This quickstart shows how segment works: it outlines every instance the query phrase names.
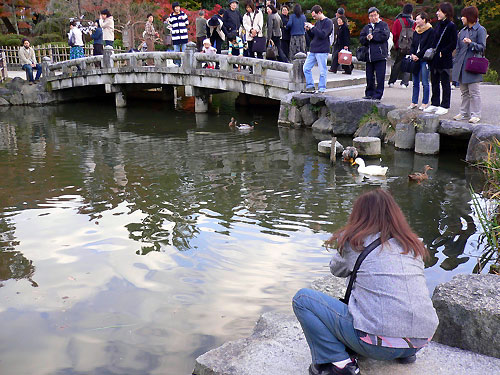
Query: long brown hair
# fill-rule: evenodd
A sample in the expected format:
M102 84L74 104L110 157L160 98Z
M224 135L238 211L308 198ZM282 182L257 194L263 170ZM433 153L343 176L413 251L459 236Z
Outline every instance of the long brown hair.
M413 253L414 257L420 256L424 259L428 257L427 249L412 230L409 225L402 211L390 193L381 189L376 189L365 193L358 197L353 206L353 208L346 225L334 233L326 243L327 248L335 244L341 255L344 246L348 243L351 248L356 251L362 251L364 246L363 241L369 235L380 232L381 240L383 244L391 238L395 239L400 243L404 250L401 254Z

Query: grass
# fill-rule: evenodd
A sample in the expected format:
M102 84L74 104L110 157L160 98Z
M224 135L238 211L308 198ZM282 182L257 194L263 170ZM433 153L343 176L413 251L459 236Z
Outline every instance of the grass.
M476 164L483 172L486 178L486 183L482 193L477 195L471 187L471 193L473 205L483 232L480 236L480 244L484 244L484 250L475 267L472 273L481 273L490 264L489 273L500 275L500 141L496 139L488 150L487 159Z

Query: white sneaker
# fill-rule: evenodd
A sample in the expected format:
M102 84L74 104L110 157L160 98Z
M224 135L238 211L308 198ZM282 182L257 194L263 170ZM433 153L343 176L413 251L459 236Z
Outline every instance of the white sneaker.
M389 83L388 86L390 88L394 87L394 84L393 83Z
M422 111L424 111L427 107L427 105L426 104L422 104L418 109Z
M435 112L436 115L443 115L448 113L448 109L442 107L438 107L438 108Z
M414 103L410 104L407 108L408 109L413 109L417 108L418 104L415 104Z
M476 116L472 117L469 119L469 123L475 124L479 122L480 120L480 118L478 117L474 117Z
M467 116L463 114L459 114L453 117L453 119L457 121L460 121L468 118L470 116Z
M429 106L422 111L428 113L436 111L439 107L438 107L431 105Z

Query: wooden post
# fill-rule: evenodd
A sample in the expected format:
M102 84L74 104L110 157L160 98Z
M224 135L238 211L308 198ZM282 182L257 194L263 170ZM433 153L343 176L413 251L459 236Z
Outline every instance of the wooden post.
M336 137L332 137L331 144L330 161L333 164L337 163L336 162L336 145L337 139Z

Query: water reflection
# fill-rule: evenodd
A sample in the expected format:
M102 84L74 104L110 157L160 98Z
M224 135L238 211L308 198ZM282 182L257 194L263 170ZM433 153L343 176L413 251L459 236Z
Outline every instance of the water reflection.
M295 290L308 284L310 280L327 272L329 254L320 247L330 232L344 224L356 196L378 185L390 189L411 223L433 254L426 271L431 289L457 272L471 272L478 233L471 212L464 165L453 154L430 158L388 149L380 162L390 167L387 178L362 178L349 165L338 163L332 167L327 159L316 154L317 135L307 130L276 128L276 113L267 109L258 119L261 126L249 134L230 130L226 125L235 108L221 108L219 115L179 113L158 103L116 111L113 107L84 104L41 108L14 108L0 115L0 273L4 298L0 306L0 326L5 338L30 337L1 343L0 360L5 374L31 373L44 374L170 373L187 374L192 369L194 357L224 341L248 335L260 313L271 310L290 311L290 299ZM431 165L430 179L421 185L408 182L407 174L427 164ZM242 111L237 114L241 123L256 119L257 114Z

